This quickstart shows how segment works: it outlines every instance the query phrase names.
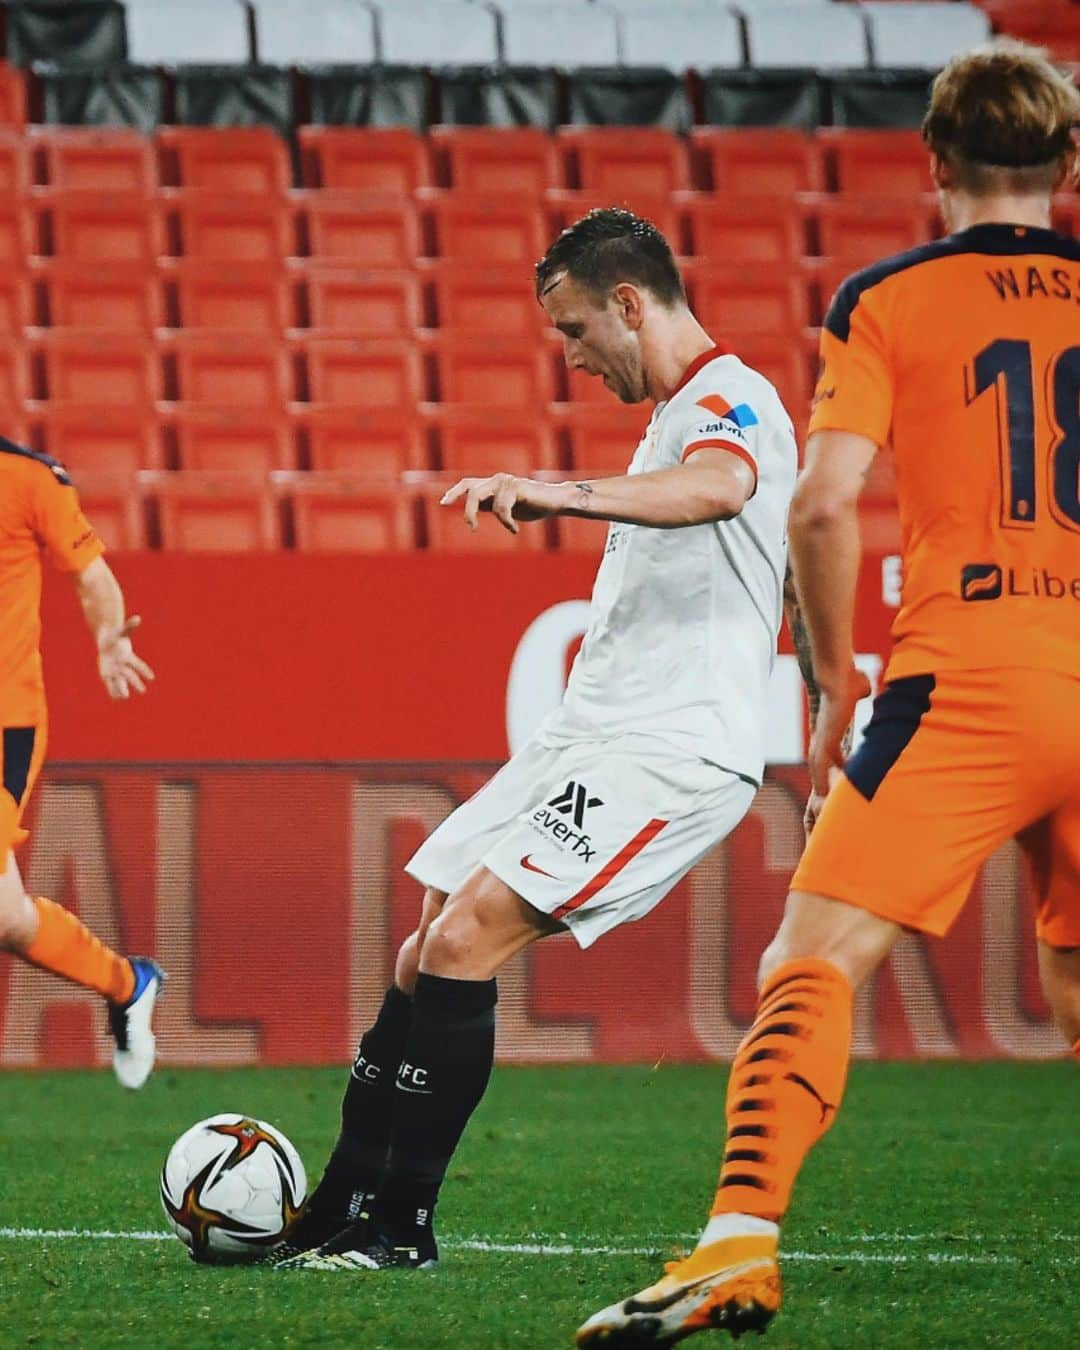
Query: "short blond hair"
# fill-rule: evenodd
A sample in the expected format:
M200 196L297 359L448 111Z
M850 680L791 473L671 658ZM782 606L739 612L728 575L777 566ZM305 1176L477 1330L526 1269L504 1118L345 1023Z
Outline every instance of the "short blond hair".
M1009 39L955 57L934 79L929 109L922 125L922 136L930 150L953 168L959 187L978 194L990 191L1045 192L1054 186L1060 175L1076 179L1080 158L1072 133L1080 118L1080 94L1070 75L1055 65L1043 50Z

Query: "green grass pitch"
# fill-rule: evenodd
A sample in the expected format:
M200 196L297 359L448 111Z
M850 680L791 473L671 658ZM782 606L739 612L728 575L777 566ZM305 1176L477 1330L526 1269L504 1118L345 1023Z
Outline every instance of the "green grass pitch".
M157 1172L171 1140L196 1119L227 1109L260 1115L285 1129L316 1176L334 1136L343 1070L161 1071L140 1095L123 1094L108 1074L0 1074L0 1345L101 1347L348 1347L352 1350L550 1350L571 1345L573 1329L593 1310L653 1279L662 1260L696 1231L711 1196L722 1130L725 1068L674 1067L499 1069L453 1165L439 1211L443 1266L434 1275L394 1272L365 1276L196 1267L176 1240L137 1240L131 1233L162 1231ZM1074 1347L1080 1344L1080 1204L1080 1081L1074 1064L855 1065L840 1120L806 1165L784 1236L785 1307L762 1343L770 1347ZM86 1230L82 1236L41 1236L47 1230ZM719 1345L725 1338L712 1332L699 1343Z

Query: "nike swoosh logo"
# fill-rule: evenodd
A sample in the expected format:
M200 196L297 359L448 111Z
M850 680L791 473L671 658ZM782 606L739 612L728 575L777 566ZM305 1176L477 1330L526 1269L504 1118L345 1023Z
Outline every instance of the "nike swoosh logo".
M520 860L520 865L523 869L531 871L555 880L561 880L557 877L531 862L531 855L524 855Z

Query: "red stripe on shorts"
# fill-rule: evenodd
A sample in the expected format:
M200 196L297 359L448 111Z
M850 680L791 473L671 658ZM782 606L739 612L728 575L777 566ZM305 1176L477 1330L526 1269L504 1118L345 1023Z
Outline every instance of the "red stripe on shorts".
M553 917L560 919L585 904L601 890L639 854L670 822L655 817L646 825L574 896L554 911Z

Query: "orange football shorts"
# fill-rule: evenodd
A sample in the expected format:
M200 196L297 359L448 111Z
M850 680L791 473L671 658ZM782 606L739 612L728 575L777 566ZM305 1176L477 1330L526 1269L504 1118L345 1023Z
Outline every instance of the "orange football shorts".
M28 832L21 828L21 821L35 781L44 762L46 743L46 726L42 723L35 727L3 727L0 733L0 771L2 775L2 788L0 792L0 872L6 870L10 852L27 838Z
M941 936L948 931L965 902L979 868L1006 840L1016 837L1031 861L1036 890L1038 937L1054 947L1080 946L1080 676L1035 669L960 671L905 677L888 683L877 699L864 739L829 796L792 881L792 889L842 900L911 929Z

